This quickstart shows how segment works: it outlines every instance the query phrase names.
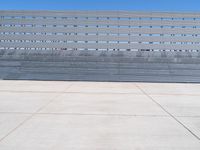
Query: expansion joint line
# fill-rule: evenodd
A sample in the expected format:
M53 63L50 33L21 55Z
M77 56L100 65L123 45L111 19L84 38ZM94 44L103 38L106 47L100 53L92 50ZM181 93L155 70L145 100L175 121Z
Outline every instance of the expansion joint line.
M31 119L43 109L51 103L56 99L62 95L67 93L64 92L60 94L59 92L56 96L54 96L50 101L49 100L47 104L46 102L46 104L42 106L37 110L29 116L23 121L19 124L13 129L6 134L6 135L1 138L0 139L0 143L2 141L12 133L15 131L25 123ZM65 89L64 90L64 91L68 89L73 85L71 84Z
M137 88L153 102L158 106L171 117L179 124L191 134L198 140L200 141L200 137L193 132L177 118L163 107L163 106L154 99L152 98L154 97L152 97L142 89L139 85L135 84Z

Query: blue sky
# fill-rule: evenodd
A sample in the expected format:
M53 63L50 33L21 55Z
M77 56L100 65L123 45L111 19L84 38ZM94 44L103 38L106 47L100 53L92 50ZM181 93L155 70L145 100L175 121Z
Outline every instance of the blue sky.
M157 11L199 11L200 13L200 0L0 0L0 9L3 10L28 10L26 9L35 10L126 10Z

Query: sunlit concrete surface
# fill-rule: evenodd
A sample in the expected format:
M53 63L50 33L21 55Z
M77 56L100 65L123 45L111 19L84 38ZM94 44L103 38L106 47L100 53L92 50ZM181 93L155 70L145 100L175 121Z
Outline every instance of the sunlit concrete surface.
M200 150L200 84L155 83L107 82L78 82L56 81L42 81L0 80L0 150Z

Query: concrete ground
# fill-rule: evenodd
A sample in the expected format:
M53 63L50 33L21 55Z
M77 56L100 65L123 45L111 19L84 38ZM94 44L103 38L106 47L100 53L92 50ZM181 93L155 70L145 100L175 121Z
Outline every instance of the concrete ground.
M200 150L200 84L155 83L105 82L78 82L56 81L28 81L0 80L0 150Z

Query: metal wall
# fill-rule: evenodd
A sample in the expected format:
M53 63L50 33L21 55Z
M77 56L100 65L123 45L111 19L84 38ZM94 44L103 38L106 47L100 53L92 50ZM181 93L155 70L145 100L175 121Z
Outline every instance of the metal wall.
M137 12L115 11L0 11L0 49L14 49L51 50L83 50L116 51L183 51L198 52L200 49L200 13L179 13L161 12L163 13L155 12Z

